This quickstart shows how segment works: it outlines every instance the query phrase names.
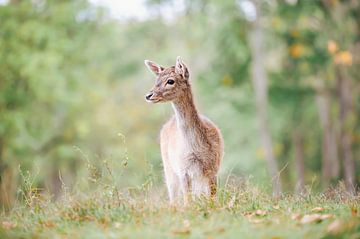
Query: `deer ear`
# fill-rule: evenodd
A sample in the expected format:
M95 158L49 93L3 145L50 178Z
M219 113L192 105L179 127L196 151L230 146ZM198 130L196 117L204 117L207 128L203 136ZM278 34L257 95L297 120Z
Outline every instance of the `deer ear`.
M159 75L164 69L164 67L160 66L154 62L147 60L144 61L145 64L151 72L153 72L155 75Z
M175 72L180 75L185 79L188 79L189 77L189 72L187 67L180 57L179 55L176 59Z

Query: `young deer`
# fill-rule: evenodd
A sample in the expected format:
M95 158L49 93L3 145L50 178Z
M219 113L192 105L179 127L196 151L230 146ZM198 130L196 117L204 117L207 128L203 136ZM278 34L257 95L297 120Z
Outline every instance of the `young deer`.
M204 195L208 197L216 195L217 181L217 175L223 155L223 140L220 131L213 122L204 116L199 115L194 104L193 97L189 80L189 72L187 67L181 59L177 57L175 66L165 68L151 61L145 60L145 64L156 76L155 86L145 97L147 101L152 103L165 102L171 102L175 114L162 128L160 135L161 152L165 176L170 202L174 203L181 194L184 199L184 203L187 204L191 195L198 196Z

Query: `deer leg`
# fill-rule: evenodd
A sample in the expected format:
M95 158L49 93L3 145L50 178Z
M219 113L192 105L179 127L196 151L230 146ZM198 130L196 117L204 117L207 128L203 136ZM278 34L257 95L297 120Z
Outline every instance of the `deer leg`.
M210 177L209 181L210 195L213 199L215 197L217 190L217 178L216 176L212 176L213 177Z
M180 181L181 190L183 194L184 202L185 205L188 205L191 200L191 183L192 185L191 179L189 175L190 174L185 173L181 178Z
M168 192L169 199L171 204L174 204L178 196L179 192L179 181L178 177L169 166L168 167L164 167L164 171L165 175L166 184Z
M210 195L210 186L209 182L210 182L208 178L200 173L198 173L194 175L192 182L192 194L196 197L203 197L201 196L209 197Z

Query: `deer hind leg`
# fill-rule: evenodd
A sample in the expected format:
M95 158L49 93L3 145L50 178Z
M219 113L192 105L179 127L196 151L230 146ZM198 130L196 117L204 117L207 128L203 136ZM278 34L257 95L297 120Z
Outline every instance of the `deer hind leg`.
M203 196L208 197L210 193L208 181L205 177L194 177L192 188L193 194L195 197L199 197Z
M211 193L211 190L208 177L203 174L202 171L198 170L197 170L193 172L193 176L192 187L193 195L196 197L201 197L206 196L204 197L209 197Z
M215 197L217 190L217 176L214 176L210 177L209 181L210 195L213 199Z

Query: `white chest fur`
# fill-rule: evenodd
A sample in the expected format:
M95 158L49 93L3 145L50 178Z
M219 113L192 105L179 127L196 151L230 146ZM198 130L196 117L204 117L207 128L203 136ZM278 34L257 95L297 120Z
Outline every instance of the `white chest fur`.
M189 159L189 155L193 154L193 150L189 142L181 133L181 132L177 131L174 137L176 137L175 144L173 145L169 145L168 148L169 155L171 167L178 177L180 177L184 174L191 168L191 165L188 159Z

